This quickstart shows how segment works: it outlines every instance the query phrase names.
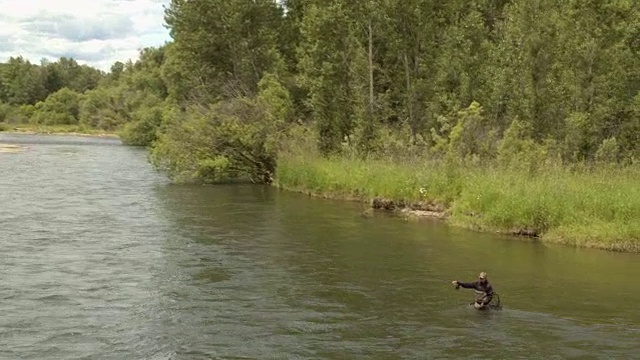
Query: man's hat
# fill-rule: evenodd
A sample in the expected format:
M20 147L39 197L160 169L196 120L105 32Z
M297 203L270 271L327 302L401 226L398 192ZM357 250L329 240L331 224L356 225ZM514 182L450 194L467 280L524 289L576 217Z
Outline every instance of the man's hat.
M482 272L479 274L479 278L481 279L485 279L487 278L487 274L486 272Z

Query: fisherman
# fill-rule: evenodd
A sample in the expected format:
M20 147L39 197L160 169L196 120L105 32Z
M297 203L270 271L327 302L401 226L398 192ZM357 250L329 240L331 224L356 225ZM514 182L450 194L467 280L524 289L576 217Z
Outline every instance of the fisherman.
M471 289L474 289L476 293L476 300L473 306L477 309L484 309L491 302L494 295L493 287L488 281L486 272L481 272L479 275L479 279L473 282L467 283L460 282L456 280L452 282L456 287L457 290L460 287Z

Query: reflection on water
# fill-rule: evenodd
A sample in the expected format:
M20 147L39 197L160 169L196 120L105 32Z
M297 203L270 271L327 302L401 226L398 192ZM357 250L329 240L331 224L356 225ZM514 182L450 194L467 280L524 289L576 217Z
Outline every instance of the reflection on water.
M313 199L260 186L185 186L169 184L147 164L145 150L121 146L117 140L108 139L0 134L0 143L23 144L29 150L18 154L0 154L0 241L3 250L0 263L0 358L142 358L146 359L273 358L579 358L632 358L638 354L640 289L630 285L640 272L637 255L557 247L449 228L437 222L406 222L380 213L369 219L358 216L363 205ZM501 312L478 312L467 305L473 292L452 290L451 280L472 280L479 271L487 271L505 306Z

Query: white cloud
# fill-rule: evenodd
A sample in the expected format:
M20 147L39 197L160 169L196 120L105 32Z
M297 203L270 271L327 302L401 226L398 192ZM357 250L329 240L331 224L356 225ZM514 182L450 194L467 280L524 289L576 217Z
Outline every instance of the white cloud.
M0 0L0 62L6 62L10 56L21 56L37 64L43 57L55 62L61 57L71 57L82 64L87 64L107 71L114 62L138 58L138 49L150 46L160 46L170 39L168 31L164 26L164 6L168 6L170 0L91 0Z

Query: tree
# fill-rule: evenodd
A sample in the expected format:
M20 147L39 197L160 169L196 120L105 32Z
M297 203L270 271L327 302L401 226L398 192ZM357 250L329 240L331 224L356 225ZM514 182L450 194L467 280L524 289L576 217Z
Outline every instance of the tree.
M44 86L44 75L41 68L20 57L15 58L11 57L5 65L1 68L2 72L0 75L4 89L2 101L15 105L28 104L34 104L45 99L47 95L46 89Z
M190 1L180 0L173 0L167 9L165 19L170 29L176 51L172 53L177 57L174 62L180 72L188 77L192 94L184 98L202 98L203 103L210 102L216 99L255 94L257 90L257 84L265 72L270 70L278 60L277 52L278 34L283 17L281 8L273 0L239 0L235 1L215 0Z

